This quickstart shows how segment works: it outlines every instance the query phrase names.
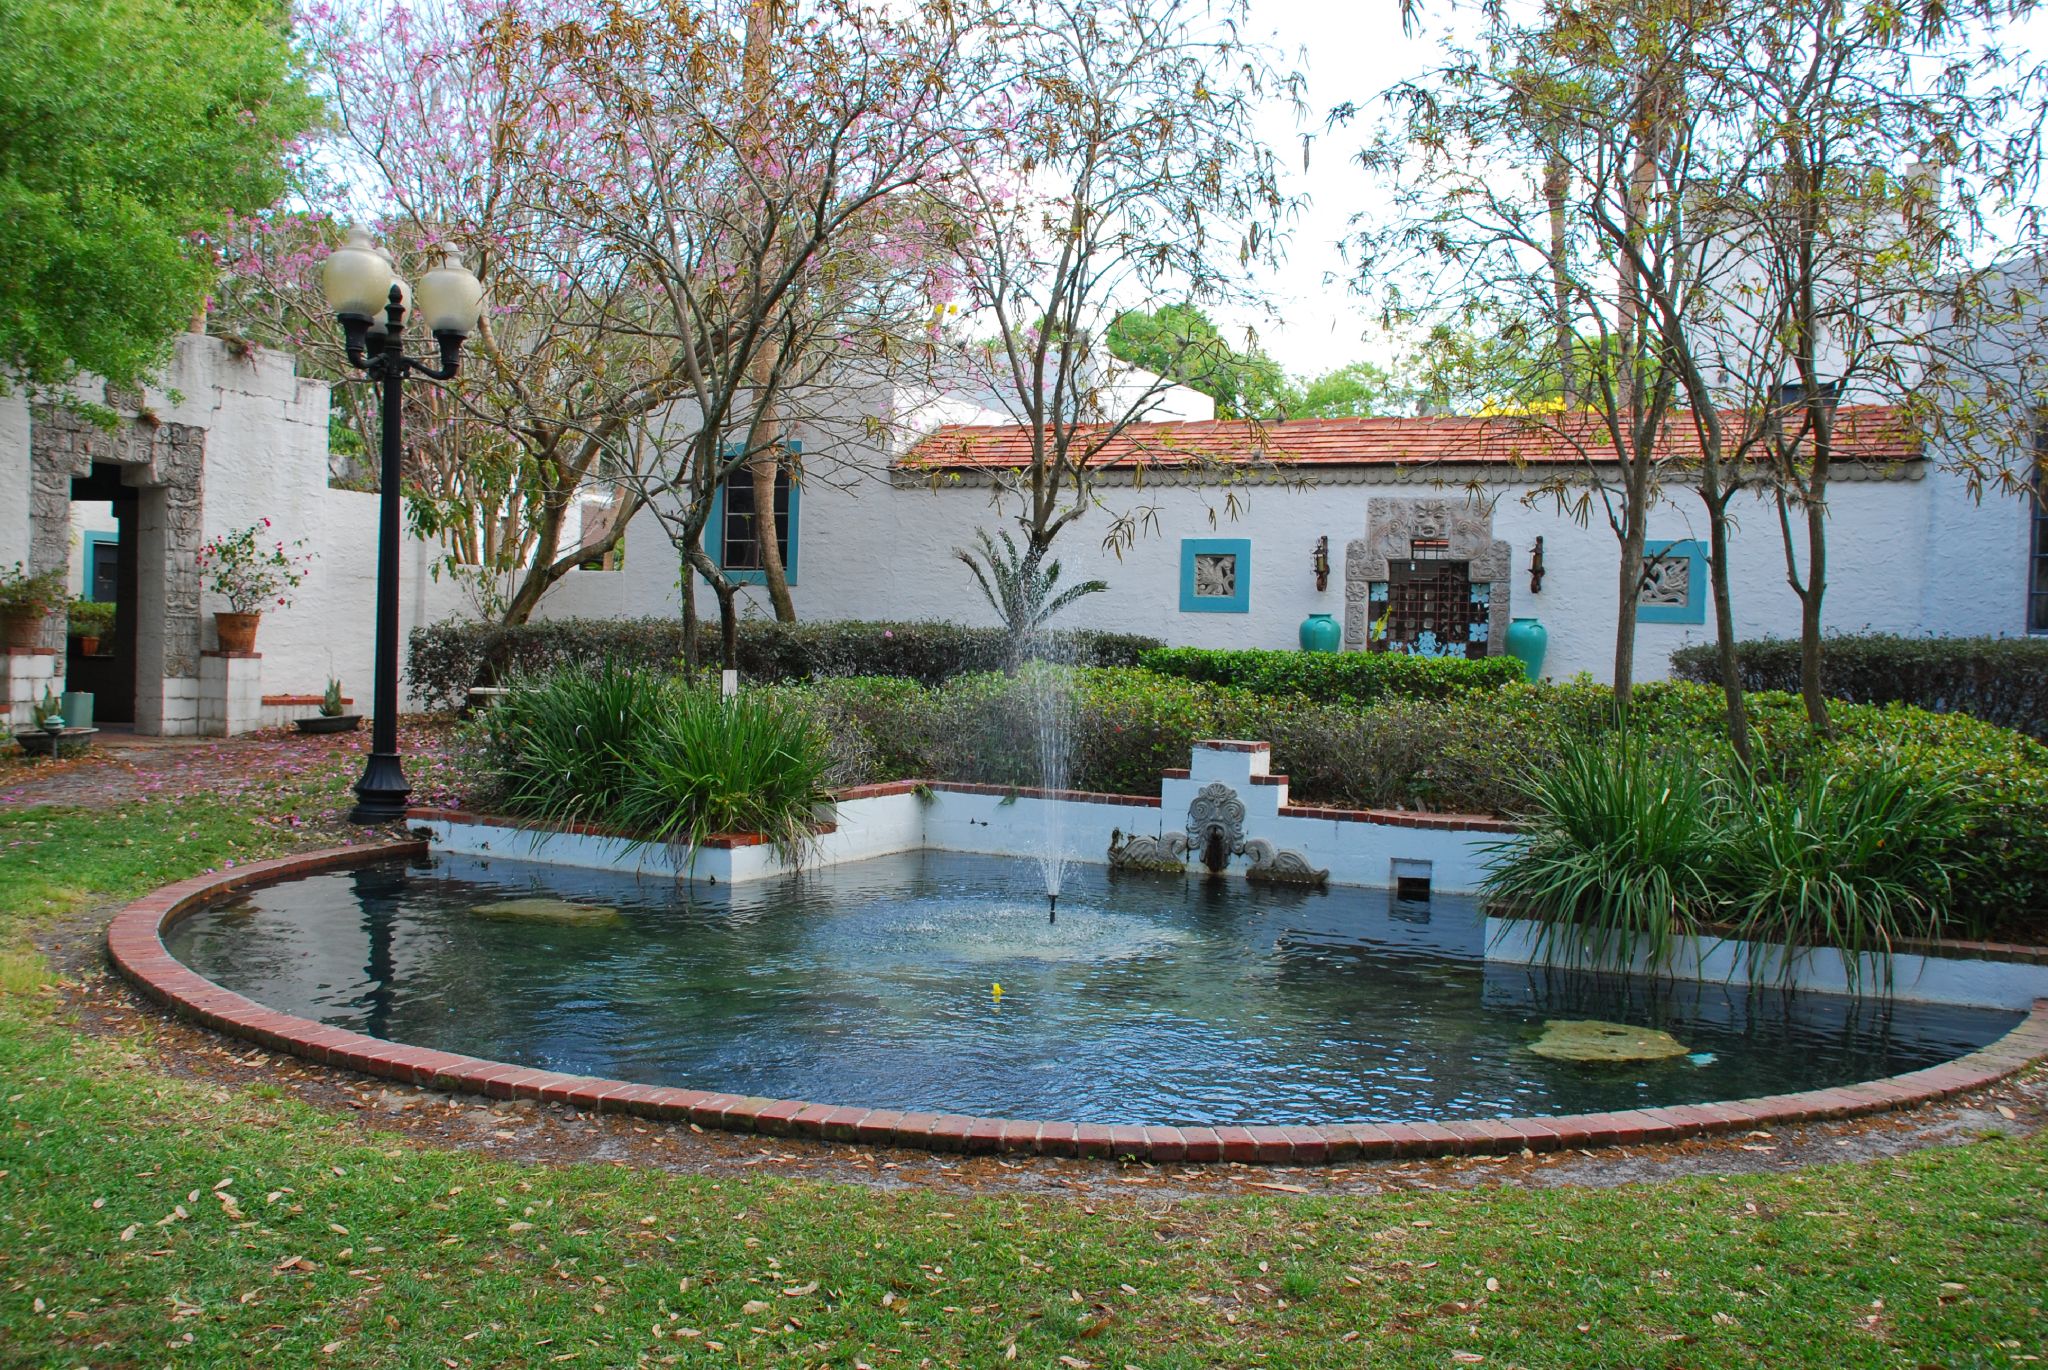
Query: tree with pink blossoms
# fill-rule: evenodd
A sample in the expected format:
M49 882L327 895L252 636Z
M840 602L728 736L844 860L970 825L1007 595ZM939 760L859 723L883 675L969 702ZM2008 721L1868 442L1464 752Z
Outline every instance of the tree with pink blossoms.
M258 339L290 346L315 373L352 381L318 292L318 263L338 236L342 207L365 214L408 278L455 251L486 285L486 311L457 381L408 388L407 505L416 531L442 540L447 568L470 583L482 612L509 622L525 621L547 590L571 570L615 553L642 497L631 472L649 419L688 394L688 368L672 340L644 325L650 299L642 283L534 199L536 186L582 180L594 191L605 184L592 103L580 88L576 61L549 36L607 11L602 4L529 0L377 0L363 7L311 4L301 15L302 37L325 71L335 120L331 143L313 159L331 178L316 197L325 212L279 214L243 227L228 251L236 273L224 288L226 322ZM376 432L367 387L357 382L336 393L366 438Z
M797 480L836 480L851 466L833 438L878 382L919 359L935 297L943 292L955 224L945 189L980 136L963 118L960 35L947 7L871 9L843 2L810 7L798 21L760 13L758 0L719 0L709 5L664 5L556 27L546 38L549 53L571 56L596 168L562 168L532 184L532 206L641 290L646 309L642 327L676 355L687 380L681 401L650 421L629 478L674 545L684 571L686 635L695 653L695 578L707 583L718 606L722 660L734 661L739 580L704 548L704 532L719 496L739 482L770 493L757 509L753 542L776 540L770 481L785 465ZM799 457L786 434L801 430L813 443ZM874 436L863 423L851 442Z

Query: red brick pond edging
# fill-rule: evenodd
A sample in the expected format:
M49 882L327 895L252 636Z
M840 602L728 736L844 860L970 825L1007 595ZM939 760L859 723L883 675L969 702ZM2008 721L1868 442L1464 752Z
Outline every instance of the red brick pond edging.
M1509 1153L1645 1143L1896 1110L1987 1086L2048 1055L2048 999L2036 1000L2028 1017L1999 1040L1951 1062L1865 1083L1736 1101L1590 1114L1493 1120L1299 1126L1118 1126L944 1115L751 1097L562 1074L381 1040L272 1010L201 977L167 952L161 934L180 917L233 890L292 876L427 852L421 841L315 852L252 864L166 886L124 908L108 928L108 953L119 972L164 1006L218 1031L303 1058L409 1084L505 1099L525 1098L735 1131L958 1152L1000 1152L1160 1161L1310 1164L1356 1159Z

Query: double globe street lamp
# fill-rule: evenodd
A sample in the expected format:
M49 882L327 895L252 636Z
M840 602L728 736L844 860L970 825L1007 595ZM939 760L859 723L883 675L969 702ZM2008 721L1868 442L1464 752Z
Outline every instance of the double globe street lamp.
M484 288L452 251L420 280L415 309L408 284L397 277L392 259L358 227L323 264L323 283L327 301L342 326L349 363L381 385L380 509L372 749L355 790L358 800L348 816L360 824L403 819L409 791L397 749L398 669L402 381L410 374L442 382L456 376L461 345L478 324ZM423 317L439 348L439 365L406 356L404 330L410 312Z

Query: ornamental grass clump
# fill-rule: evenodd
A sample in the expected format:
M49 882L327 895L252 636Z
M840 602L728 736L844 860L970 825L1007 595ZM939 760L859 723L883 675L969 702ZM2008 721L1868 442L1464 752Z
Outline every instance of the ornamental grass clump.
M1668 966L1680 939L1714 918L1720 907L1718 874L1730 853L1725 798L1697 758L1683 751L1656 751L1634 737L1602 743L1567 741L1551 764L1529 773L1523 783L1528 811L1522 836L1493 848L1483 887L1488 898L1516 916L1537 921L1541 947L1598 962L1628 963L1643 955L1652 969Z
M1780 777L1753 772L1681 747L1661 749L1637 733L1602 742L1566 741L1554 762L1525 776L1523 834L1494 848L1483 888L1505 913L1539 922L1539 946L1583 960L1667 969L1684 936L1711 931L1790 949L1791 955L1751 960L1752 973L1761 977L1772 963L1788 976L1804 948L1841 949L1854 982L1864 954L1885 955L1899 939L1939 936L1954 920L1952 897L1969 878L1973 794L1954 777L1884 762L1852 767L1811 765Z
M1811 770L1789 781L1754 783L1739 790L1725 885L1729 909L1739 937L1793 947L1833 946L1845 952L1852 979L1859 973L1862 953L1888 953L1897 939L1934 937L1942 930L1958 875L1967 880L1967 791L1947 774L1915 774L1897 765L1884 764L1858 771Z
M814 841L818 806L831 800L825 781L832 762L824 740L804 712L777 698L748 692L723 700L715 687L674 689L651 712L616 815L620 827L646 839L692 848L716 833L760 833L786 858L801 859Z
M480 716L476 728L484 765L493 787L495 803L512 813L554 824L586 823L616 827L630 785L634 762L650 746L651 719L678 686L663 675L606 664L594 667L571 667L517 679L500 701Z
M748 692L726 701L715 688L695 687L667 673L608 664L565 668L515 681L508 694L476 723L479 750L499 807L547 826L581 823L612 829L636 841L695 847L715 832L761 833L786 856L800 857L813 841L816 806L829 798L824 784L830 761L825 739L805 712L783 699Z

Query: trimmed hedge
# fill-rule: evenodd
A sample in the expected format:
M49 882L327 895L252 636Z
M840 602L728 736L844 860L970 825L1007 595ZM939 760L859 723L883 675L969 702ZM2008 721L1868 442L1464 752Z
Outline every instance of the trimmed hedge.
M413 630L406 672L412 691L431 708L455 707L465 701L469 687L568 666L601 664L677 668L683 656L683 630L679 619L655 618L612 620L570 618L509 625L452 621ZM1007 661L1011 642L1006 630L937 622L830 621L789 624L749 620L738 625L738 660L742 678L755 682L786 682L838 676L891 675L931 685L955 676L998 669ZM1130 666L1158 640L1136 635L1074 630L1050 635L1062 657L1083 666ZM710 624L701 642L715 652L717 628Z
M1387 698L1370 708L1317 703L1294 695L1266 696L1130 669L1078 671L1072 785L1087 790L1155 795L1161 770L1185 766L1193 740L1222 735L1270 740L1274 770L1288 775L1298 803L1512 814L1521 803L1530 775L1556 766L1572 743L1598 741L1614 732L1611 691L1595 684L1513 685L1436 700ZM1838 704L1836 739L1815 740L1796 695L1766 691L1750 698L1759 762L1766 776L1790 784L1821 771L1857 775L1884 765L1963 784L1968 829L1954 852L1953 930L2048 936L2048 746L1960 714L1939 715L1906 706ZM827 679L785 688L808 703L833 739L834 777L841 784L917 777L1024 786L1038 784L1038 752L1027 680L995 674L960 678L934 690L901 680ZM1637 687L1630 723L1649 745L1726 769L1729 765L1718 690L1690 683L1649 682Z
M1523 665L1512 657L1430 658L1394 653L1317 653L1277 650L1211 650L1191 648L1161 648L1142 653L1138 664L1155 673L1273 696L1298 695L1320 702L1371 705L1387 699L1444 699L1467 692L1496 690L1524 679Z
M1822 685L1829 697L1870 704L1905 703L1935 712L1964 714L2048 740L2048 639L1965 637L1918 638L1874 633L1826 637L1822 654ZM1798 692L1800 685L1800 643L1795 639L1766 638L1738 642L1737 661L1745 690ZM1718 663L1712 643L1679 648L1671 656L1672 671L1678 678L1705 683L1718 682Z

